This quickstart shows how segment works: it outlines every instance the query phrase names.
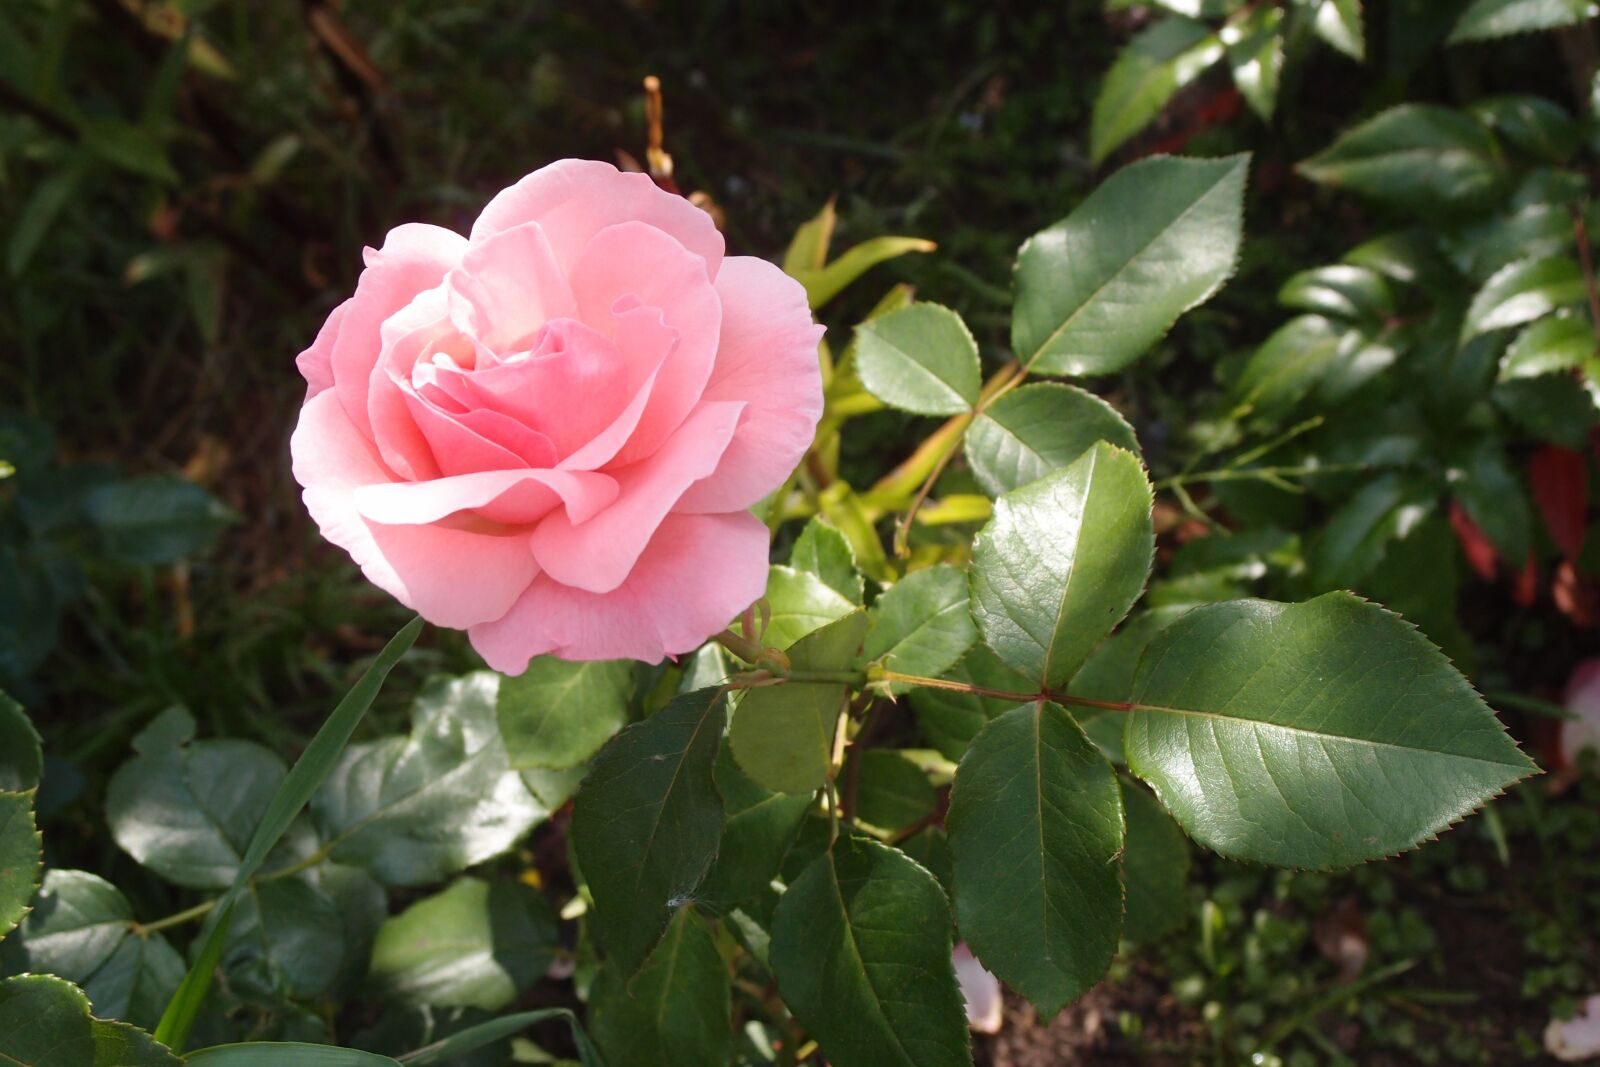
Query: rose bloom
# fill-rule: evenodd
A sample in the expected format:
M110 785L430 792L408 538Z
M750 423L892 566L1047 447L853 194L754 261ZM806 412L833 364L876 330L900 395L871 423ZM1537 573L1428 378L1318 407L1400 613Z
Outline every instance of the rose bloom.
M570 660L629 658L653 662L694 649L764 593L769 532L747 509L784 482L809 447L822 407L817 327L801 286L765 260L724 256L724 241L707 214L649 180L599 162L565 160L536 171L491 199L466 238L441 227L412 223L392 229L380 250L368 249L355 294L334 310L297 365L310 387L292 440L293 472L323 536L347 551L369 579L435 624L465 630L490 667L513 674L544 653Z

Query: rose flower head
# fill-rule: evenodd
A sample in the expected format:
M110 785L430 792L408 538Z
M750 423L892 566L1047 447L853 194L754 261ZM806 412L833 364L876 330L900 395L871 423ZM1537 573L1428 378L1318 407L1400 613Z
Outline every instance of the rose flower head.
M493 197L466 236L432 225L401 224L367 257L355 293L333 311L297 364L310 387L291 444L294 474L323 536L347 551L369 579L434 624L463 629L490 667L513 674L544 653L571 660L630 658L653 662L694 649L765 592L768 530L748 509L786 480L811 442L822 408L817 326L801 286L765 260L725 256L723 239L706 213L641 176L592 161L564 160L540 169Z

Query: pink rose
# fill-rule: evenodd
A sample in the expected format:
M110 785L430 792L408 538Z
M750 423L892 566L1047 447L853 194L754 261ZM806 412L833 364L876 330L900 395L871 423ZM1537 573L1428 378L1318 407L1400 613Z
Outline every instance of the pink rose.
M432 225L402 224L366 260L355 294L335 309L297 364L310 386L292 442L293 472L323 536L348 551L369 579L435 624L463 629L491 667L512 674L547 652L571 660L631 658L653 662L694 649L765 592L768 531L747 509L784 482L809 446L822 408L815 325L802 287L762 259L724 256L724 241L707 214L649 180L598 162L565 160L537 171L492 198L466 238Z

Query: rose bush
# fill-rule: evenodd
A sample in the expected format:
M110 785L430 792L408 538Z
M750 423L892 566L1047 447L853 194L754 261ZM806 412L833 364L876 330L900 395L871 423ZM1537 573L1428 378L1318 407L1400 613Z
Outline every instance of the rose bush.
M815 325L802 287L768 262L724 255L724 241L707 214L641 176L599 162L565 160L538 170L492 198L466 237L433 225L400 225L371 251L354 295L336 308L297 363L310 388L291 444L294 474L323 536L346 550L371 580L433 623L463 630L493 668L515 674L541 653L573 660L628 658L653 661L694 649L763 593L767 570L768 529L746 510L784 481L809 447L823 406Z

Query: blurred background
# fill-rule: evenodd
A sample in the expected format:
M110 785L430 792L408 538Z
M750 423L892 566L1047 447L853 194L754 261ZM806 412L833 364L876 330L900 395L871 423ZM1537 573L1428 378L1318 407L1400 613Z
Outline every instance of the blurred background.
M1319 47L1288 71L1276 120L1257 118L1223 70L1194 80L1102 165L1091 165L1088 126L1101 78L1152 10L1083 0L805 3L645 0L2 0L0 41L0 686L29 706L53 760L39 812L58 821L51 848L137 888L142 875L96 831L99 785L142 724L173 703L190 708L204 735L249 737L290 755L407 611L362 581L345 556L316 538L289 473L287 443L304 390L293 360L356 281L363 249L401 221L426 220L463 231L492 193L552 159L579 155L637 167L648 140L642 78L658 75L678 186L710 197L733 252L779 258L795 228L836 198L838 249L883 233L936 238L938 252L894 259L825 309L835 346L893 282L962 311L993 366L1004 359L1012 258L1021 239L1065 214L1114 167L1150 152L1255 152L1244 261L1231 284L1135 368L1095 384L1137 427L1153 472L1171 472L1242 358L1284 319L1273 295L1293 272L1335 259L1378 226L1360 202L1309 183L1292 169L1354 122L1402 99L1455 105L1500 91L1540 94L1578 111L1589 103L1567 36L1519 35L1486 50L1440 48L1461 3L1379 0L1366 4L1367 62ZM1201 928L1180 932L1160 965L1119 963L1124 992L1073 1007L1057 1035L987 1052L999 1064L1064 1064L1154 1027L1156 1047L1228 1049L1296 1011L1341 1013L1393 1041L1395 1062L1503 1062L1536 1055L1543 1021L1596 982L1598 792L1585 782L1582 802L1546 812L1540 797L1494 826L1473 825L1415 859L1339 877L1264 872L1215 861L1195 878ZM1474 578L1446 536L1451 604L1460 585L1459 640L1481 683L1557 701L1574 664L1597 648L1593 628L1543 594L1526 602L1508 582ZM1349 965L1345 934L1384 960L1436 976L1462 964L1441 947L1462 928L1436 919L1441 896L1483 899L1460 915L1517 916L1519 939L1468 994L1420 993L1397 1007L1356 987L1328 1006L1310 996ZM900 458L929 425L883 411L847 438L844 478L865 485ZM388 690L376 721L395 725L418 678L477 663L458 636L434 630ZM1574 856L1563 903L1530 899L1510 855ZM1488 1019L1492 1035L1445 1044L1466 1018ZM1334 1027L1325 1049L1300 1062L1337 1062L1342 1038Z

